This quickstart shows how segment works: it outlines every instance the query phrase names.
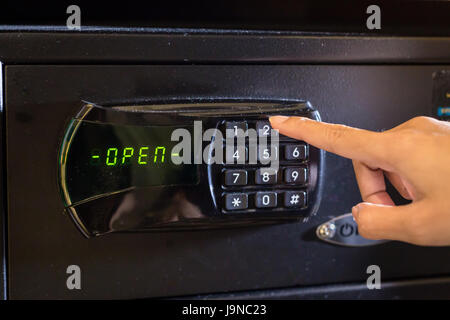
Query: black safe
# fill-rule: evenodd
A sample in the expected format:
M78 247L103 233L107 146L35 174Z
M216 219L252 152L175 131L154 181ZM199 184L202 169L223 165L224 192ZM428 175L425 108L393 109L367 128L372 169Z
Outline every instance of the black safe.
M138 143L120 143L120 139L103 142L94 131L72 135L73 122L85 118L89 122L140 126L152 124L190 126L194 118L179 120L187 104L195 106L195 119L203 119L209 128L263 128L271 114L292 114L374 130L385 130L418 115L436 116L433 101L433 75L449 69L450 43L448 37L430 41L424 38L305 37L291 36L229 35L225 38L208 34L100 34L59 34L31 33L22 35L20 39L39 49L46 42L46 52L13 57L6 52L0 55L3 61L3 94L6 226L7 243L5 292L10 299L50 298L63 299L82 298L227 297L228 292L239 298L278 297L324 297L333 292L334 297L375 296L395 297L395 291L368 292L364 287L368 265L380 265L383 281L402 287L405 281L419 292L430 277L443 279L433 292L444 295L450 267L449 249L420 247L394 242L364 247L344 247L323 242L314 235L318 225L350 211L352 206L361 201L350 160L324 153L300 141L280 138L280 169L267 186L257 177L260 165L203 165L187 173L187 183L161 189L146 185L144 194L126 181L115 181L119 187L93 194L98 171L89 171L70 163L69 158L84 155L102 160L103 172L112 172L106 166L129 156L133 147L136 162L142 156L160 161L164 145L155 142L152 155ZM136 214L117 220L112 219L126 197L134 198L136 203L152 202L143 209L133 207L127 211ZM197 206L201 215L200 219L168 219L162 212L179 212L183 206ZM68 266L78 265L82 275L81 290L69 290L66 285ZM62 162L72 167L70 180L92 178L85 186L78 181L64 195ZM66 159L61 152L67 137L72 137L75 152ZM8 43L7 48L17 47L19 39L13 34L2 34L0 43ZM296 192L302 201L298 208L289 208L288 192ZM182 191L189 200L174 208L171 196ZM78 49L61 52L60 40L71 42ZM288 180L293 168L303 180L298 184ZM377 56L372 49L377 45L383 47L384 57ZM323 52L324 48L333 47L334 56ZM233 207L233 197L240 200L238 209ZM406 57L411 47L422 48ZM107 56L102 48L115 47ZM217 44L232 50L215 50ZM161 46L162 41L171 41L171 46ZM290 159L296 147L298 158ZM285 48L274 53L272 47ZM403 200L393 193L398 204ZM100 145L88 144L96 139ZM84 134L86 140L76 140Z
M94 104L86 104L70 122L64 134L59 153L59 183L66 210L82 233L86 236L96 236L111 232L190 229L259 224L301 218L316 214L320 184L322 152L306 143L281 135L271 128L268 116L273 115L296 115L320 120L319 114L308 103L288 101L214 100L207 103L190 100L188 104L177 101L161 104L102 107Z

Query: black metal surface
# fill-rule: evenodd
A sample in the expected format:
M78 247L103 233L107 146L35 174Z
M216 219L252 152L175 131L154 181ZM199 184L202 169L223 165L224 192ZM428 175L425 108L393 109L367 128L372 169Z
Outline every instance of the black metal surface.
M176 29L163 30L153 29L115 29L85 28L97 32L54 32L55 28L37 30L41 32L0 32L0 60L7 64L175 64L297 64L388 64L447 63L450 55L450 37L405 37L337 36L331 34L307 35L284 33L251 33L239 31Z
M6 234L6 203L5 199L6 191L6 185L4 172L6 171L5 164L6 155L4 146L5 140L5 121L4 117L3 94L3 84L4 86L3 77L3 65L0 61L0 300L7 298L6 291L6 262L7 264L6 255L6 241L7 243Z
M381 289L368 289L365 283L342 284L311 287L265 290L227 294L217 294L183 297L190 299L210 299L253 300L265 299L306 300L310 300L327 299L331 300L348 299L357 299L370 300L374 299L399 300L401 299L412 300L450 299L450 278L446 277L440 278L430 278L406 280L383 282Z
M318 216L307 223L209 231L147 234L114 234L94 239L83 239L62 212L63 206L59 197L55 166L59 142L68 120L78 109L80 100L113 102L147 98L218 97L308 100L319 109L323 120L374 130L388 129L416 115L431 115L432 74L449 66L234 66L6 66L6 99L8 150L9 224L9 292L11 298L133 298L186 295L190 294L365 281L367 265L378 264L385 280L400 278L433 276L448 274L450 270L449 248L422 248L394 242L368 248L346 248L333 246L316 240L313 233L318 224L346 212L360 200L350 161L331 155L327 155L323 201ZM68 291L65 286L67 265L78 264L82 271L82 291Z
M0 15L0 24L19 25L55 25L64 26L67 18L66 10L69 5L76 4L80 7L82 25L134 27L168 27L220 28L278 30L292 30L326 32L370 32L374 34L425 35L450 34L450 25L448 18L450 11L450 4L446 1L396 0L379 0L375 2L366 0L348 0L344 2L317 0L278 1L245 1L233 0L212 2L204 0L192 2L169 1L171 0L146 2L138 1L116 2L106 1L87 1L79 0L75 3L64 0L49 4L26 1L13 1L3 0ZM368 16L366 12L368 5L377 4L381 9L382 28L378 30L368 30L365 23Z

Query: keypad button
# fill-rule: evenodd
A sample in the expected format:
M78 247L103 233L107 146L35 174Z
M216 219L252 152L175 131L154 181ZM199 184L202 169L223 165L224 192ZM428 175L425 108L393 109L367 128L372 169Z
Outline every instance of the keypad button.
M227 135L227 133L230 129L232 133L232 137L237 137L239 132L243 137L248 128L248 126L247 122L243 121L229 121L225 123L225 128L226 130L225 135Z
M248 156L248 149L245 147L239 147L227 146L225 151L226 159L226 164L244 164L247 162Z
M307 170L306 168L296 167L289 167L291 168L286 168L284 171L284 182L290 184L298 184L302 185L306 183L307 179Z
M257 192L255 198L255 206L258 208L273 208L277 206L277 193L275 192Z
M277 161L279 156L278 147L274 145L269 145L271 146L258 146L258 160L263 164L267 164L271 162L272 161Z
M306 206L306 192L302 191L288 191L284 192L284 206L288 208L302 208Z
M303 144L289 144L285 146L285 152L284 154L285 160L305 160L307 157L307 146Z
M248 179L248 175L246 170L226 170L224 173L225 181L225 185L228 186L240 186L247 185Z
M256 127L257 135L260 136L267 136L267 137L271 136L271 131L273 135L278 135L278 131L276 130L272 130L272 128L269 121L267 120L256 121Z
M258 184L275 184L277 181L277 170L269 168L260 168L262 169L257 169L255 173L255 183Z
M231 194L226 194L225 197L225 206L226 210L240 210L247 209L248 207L248 195L244 193L235 193Z

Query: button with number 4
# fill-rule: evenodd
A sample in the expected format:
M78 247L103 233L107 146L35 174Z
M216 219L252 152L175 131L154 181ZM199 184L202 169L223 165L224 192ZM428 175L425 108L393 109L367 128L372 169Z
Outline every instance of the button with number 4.
M290 144L285 146L285 160L305 160L307 157L307 146L303 144Z
M243 164L247 161L248 155L248 149L245 147L241 146L235 147L231 146L227 146L225 151L226 159L226 164Z
M275 184L277 181L277 170L269 168L260 168L262 169L257 169L255 175L255 183L258 184Z
M224 174L225 178L225 185L228 186L239 186L246 185L247 183L247 171L245 170L226 170Z

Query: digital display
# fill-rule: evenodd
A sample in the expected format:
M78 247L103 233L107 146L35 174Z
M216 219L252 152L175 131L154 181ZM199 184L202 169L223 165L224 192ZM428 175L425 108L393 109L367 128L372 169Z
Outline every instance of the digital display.
M194 164L175 164L172 159L183 156L171 151L180 141L171 141L172 132L179 127L171 126L132 126L111 124L74 120L77 127L68 150L65 171L66 185L72 204L86 199L115 192L131 187L193 185L198 183L198 166ZM183 127L192 134L193 127Z

